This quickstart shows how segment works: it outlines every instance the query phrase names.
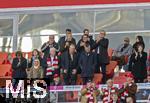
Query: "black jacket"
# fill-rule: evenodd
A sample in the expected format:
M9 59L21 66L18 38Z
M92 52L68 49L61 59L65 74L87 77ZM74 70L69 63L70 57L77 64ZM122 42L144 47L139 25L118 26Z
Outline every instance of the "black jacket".
M136 60L135 57L135 53L132 54L129 61L129 71L131 71L135 78L142 79L146 78L147 76L146 62L147 60L147 53L146 52L142 52L142 54L141 58L139 54Z
M26 71L27 65L27 61L23 56L21 59L20 65L18 65L19 61L19 59L18 58L14 58L12 63L13 75L13 76L11 77L16 78L22 79L27 77Z
M50 53L50 49L51 47L50 46L46 46L47 42L43 44L41 48L41 50L44 54L44 57L48 57L49 53ZM52 46L53 47L58 51L59 48L58 43L54 42Z
M65 45L67 41L65 40L66 38L66 36L60 38L58 43L59 45L59 50L60 52L64 52L69 48L65 48ZM74 43L72 44L76 45L76 41L73 37L72 39L69 43L69 44Z
M72 71L72 69L77 69L76 70L78 69L78 56L76 52L73 56L73 59L74 57L72 64L72 68L70 68L70 60L70 56L68 51L67 51L63 53L61 59L61 66L63 69L67 69L69 72L69 69L71 69L70 71Z
M80 56L79 61L79 65L81 69L81 77L93 77L94 75L94 73L96 66L97 63L96 54L92 52L89 53L89 55L85 52L83 52Z
M80 46L82 39L80 39L77 44L77 47L76 48L78 53L82 53L84 51L84 47L82 46ZM91 40L86 42L89 43L91 47L91 50L94 44L95 43L93 39L92 40L90 39Z
M96 50L96 54L99 47L99 63L101 64L105 63L103 64L109 64L109 60L108 51L109 40L106 38L101 39L98 43L94 42L96 43L94 44L92 49L95 49Z

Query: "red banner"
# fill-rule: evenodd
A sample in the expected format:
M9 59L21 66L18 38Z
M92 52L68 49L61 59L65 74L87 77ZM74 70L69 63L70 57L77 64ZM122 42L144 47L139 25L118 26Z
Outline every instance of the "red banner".
M150 0L0 0L0 8L13 8L28 7L38 7L53 6L68 6L75 5L73 6L78 5L88 5L103 4L113 4L128 3L141 3L150 2Z

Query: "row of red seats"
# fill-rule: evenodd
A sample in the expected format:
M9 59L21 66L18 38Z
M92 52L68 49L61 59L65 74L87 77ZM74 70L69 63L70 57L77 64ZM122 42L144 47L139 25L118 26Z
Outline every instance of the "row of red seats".
M8 59L8 57L9 55L12 59L16 57L16 56L15 52L11 53L4 52L0 52L0 64L5 64L4 61ZM24 52L22 53L24 58L25 57L31 58L32 56L32 52Z

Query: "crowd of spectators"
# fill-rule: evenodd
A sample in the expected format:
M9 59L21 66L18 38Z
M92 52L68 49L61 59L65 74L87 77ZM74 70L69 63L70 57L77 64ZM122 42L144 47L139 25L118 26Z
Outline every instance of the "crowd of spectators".
M80 73L83 84L86 84L90 79L92 82L94 75L95 71L100 70L103 76L102 77L102 84L105 84L108 78L107 79L106 70L106 66L109 64L110 60L117 61L120 69L125 65L128 64L128 69L125 71L130 71L133 75L136 83L143 83L149 75L148 73L147 75L147 59L148 55L144 50L145 46L144 41L142 36L137 36L136 38L136 42L132 45L131 46L129 37L125 37L123 43L120 44L113 52L112 58L110 59L108 55L109 40L110 39L106 38L107 33L103 30L102 29L96 38L96 40L93 39L91 34L89 34L89 30L87 29L83 30L83 34L80 40L76 44L76 39L74 38L73 37L71 29L66 29L66 35L60 38L58 42L59 43L55 42L55 35L50 35L49 37L49 41L46 42L42 45L41 50L34 49L32 53L32 57L30 59L26 58L24 58L21 51L17 51L16 53L16 57L13 59L12 66L13 73L12 74L13 79L23 79L27 78L40 79L45 79L48 85L54 84L54 79L56 75L60 77L61 75L63 76L63 80L62 80L64 85L76 85L77 78L77 74ZM128 63L126 63L126 57L128 57Z

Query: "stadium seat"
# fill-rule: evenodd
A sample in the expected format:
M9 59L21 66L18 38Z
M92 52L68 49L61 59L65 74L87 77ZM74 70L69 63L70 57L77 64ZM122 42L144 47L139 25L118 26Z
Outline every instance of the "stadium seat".
M121 72L120 71L119 76L124 76L124 78L127 74L131 74L131 72L127 71L129 72Z
M113 53L113 49L112 48L108 48L108 55L110 59L111 60Z
M128 56L125 56L125 64L129 63L128 62Z
M102 76L103 77L101 73L98 73L94 74L94 76L93 81L97 84L101 84L102 80Z
M13 52L10 54L12 59L16 57L16 54L17 53Z
M6 61L8 54L6 52L0 52L0 64L2 64L5 59Z
M80 74L78 74L77 77L77 85L82 85L82 79Z
M109 78L113 77L115 68L116 68L117 64L117 62L115 61L110 61L110 62L106 67L106 74L108 78Z
M114 77L113 80L114 80L114 84L124 84L126 81L126 77L124 76L116 76L118 77Z
M102 81L102 74L100 73L95 73L94 76L93 80L96 84L100 84ZM77 77L77 85L82 85L83 83L82 84L82 79L80 74L78 74Z
M0 76L1 78L5 78L5 76L11 76L11 73L10 72L11 72L11 64L2 64L2 65L0 65ZM9 75L10 74L10 75Z

